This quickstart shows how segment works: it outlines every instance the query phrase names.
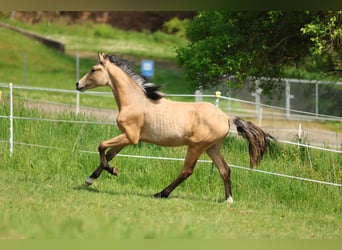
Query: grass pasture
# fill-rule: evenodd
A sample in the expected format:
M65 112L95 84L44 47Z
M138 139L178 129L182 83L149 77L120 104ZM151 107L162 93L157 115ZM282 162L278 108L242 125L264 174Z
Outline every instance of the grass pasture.
M2 192L0 199L0 238L6 239L31 238L45 239L50 238L88 239L93 238L137 239L142 238L174 238L275 239L341 239L342 209L341 187L337 187L274 176L233 168L232 173L234 204L230 205L223 203L224 194L222 182L216 170L211 171L211 163L199 163L193 175L173 192L169 199L155 199L150 196L166 186L179 172L182 162L173 161L117 157L111 162L121 170L119 177L113 177L105 173L89 188L83 187L82 183L98 164L96 149L99 142L118 133L116 126L105 125L22 120L15 119L14 123L15 141L27 144L42 145L49 147L41 147L15 144L13 157L9 156L8 142L0 142L0 188ZM295 147L279 145L272 156L267 154L259 169L332 182L341 183L341 155L313 150L309 152L303 152ZM123 149L122 154L184 158L185 148L163 148L147 144L139 144ZM228 162L236 165L248 166L247 146L245 142L232 136L226 139L224 153ZM84 117L71 114L46 115L34 110L26 110L20 104L16 104L17 115L29 117L44 117L65 120L84 120ZM0 140L8 140L8 119L0 119ZM1 114L8 115L8 108L4 102L0 107ZM310 155L310 165L307 156Z
M21 143L14 146L14 154L10 158L8 120L0 117L0 239L89 239L93 238L136 239L156 238L161 239L317 239L342 239L342 187L337 187L274 176L233 168L232 176L234 204L230 205L223 203L224 194L222 182L216 170L212 170L210 163L198 163L193 175L173 192L169 199L152 199L152 195L162 189L173 180L181 168L182 162L178 161L117 157L111 163L120 169L120 177L113 177L105 173L88 189L81 185L98 164L97 146L101 140L114 136L118 131L115 126L106 125L14 119L14 141ZM123 33L105 26L71 27L63 25L45 24L35 26L20 24L20 26L62 41L66 43L67 54L63 54L44 47L40 44L11 31L0 29L0 82L12 82L16 85L24 85L62 89L75 89L75 65L74 50L81 50L84 54L95 53L93 58L81 57L81 75L89 70L90 66L96 62L95 51L116 52L138 58L151 57L157 60L154 81L159 84L165 84L165 93L193 93L191 85L185 81L183 72L172 63L164 62L174 60L174 47L184 42L159 33L151 34ZM279 145L272 156L267 154L259 169L335 183L342 183L342 155L310 149L299 149L295 146ZM75 103L75 96L53 93L14 90L15 116L51 118L61 120L97 120L89 117L78 116L68 113L60 114L42 113L34 109L25 109L23 103L29 99L51 102ZM184 158L186 148L162 148L145 143L123 149L122 154ZM247 142L232 136L226 139L224 153L228 162L240 166L248 166ZM81 104L101 107L116 108L112 98L101 98L81 94ZM4 98L0 102L0 115L8 116L8 89L2 89ZM26 77L24 73L24 53L27 60ZM120 48L122 41L135 40ZM131 45L140 43L144 48ZM339 125L332 124L334 130ZM137 51L129 50L137 47Z
M132 55L136 57L145 57L157 59L175 60L176 50L177 46L186 46L187 40L178 36L167 34L161 31L151 32L147 30L142 32L121 30L113 27L107 24L95 24L91 22L84 22L81 24L70 24L62 20L51 22L44 22L33 24L29 24L4 18L3 21L11 25L43 35L51 39L59 41L66 45L67 52L79 51L83 51L95 53L101 50L108 52L118 53L124 55Z

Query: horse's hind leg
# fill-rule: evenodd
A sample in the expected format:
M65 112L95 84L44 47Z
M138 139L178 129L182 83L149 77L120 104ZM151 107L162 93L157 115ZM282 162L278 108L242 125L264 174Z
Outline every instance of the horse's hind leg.
M226 199L227 203L233 203L232 193L231 188L231 184L230 175L231 171L228 165L224 159L220 151L221 144L217 144L207 150L207 153L211 159L212 159L215 164L224 183Z
M192 174L197 161L200 156L203 152L203 150L199 150L194 148L189 147L187 153L185 160L184 165L181 171L181 172L175 180L169 185L160 192L155 194L154 197L157 198L167 198L172 191L181 183L186 179Z

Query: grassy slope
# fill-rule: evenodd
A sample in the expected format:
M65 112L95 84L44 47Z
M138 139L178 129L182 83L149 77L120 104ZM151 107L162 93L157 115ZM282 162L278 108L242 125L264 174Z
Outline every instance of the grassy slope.
M155 59L165 59L175 61L175 48L179 46L183 46L187 43L185 39L158 31L152 33L148 31L143 32L125 31L117 29L105 24L95 24L88 22L76 25L65 24L62 20L52 23L46 22L33 25L23 23L16 21L7 20L3 20L8 23L37 33L64 43L66 46L67 51L97 52L100 50L104 52L111 52L126 55L131 55L137 57L147 57Z
M1 82L12 82L15 84L23 85L25 83L31 86L42 86L60 88L69 89L74 87L75 77L75 61L72 57L66 56L62 53L56 51L43 46L39 43L12 31L7 30L0 28L0 51L1 55L0 66L1 67L0 76ZM27 62L26 71L26 83L24 79L24 63L25 53ZM83 70L85 72L85 64Z
M175 65L175 47L186 42L181 39L176 39L172 36L161 33L150 34L146 33L128 32L112 29L106 26L100 26L90 27L90 24L83 26L70 26L41 24L41 26L28 26L22 23L20 26L47 36L65 43L66 44L67 54L60 53L46 47L37 42L23 36L15 32L0 28L0 68L1 66L0 76L1 82L12 82L20 85L24 84L32 86L40 86L67 89L74 89L74 83L76 79L75 56L77 51L81 51L80 68L80 76L87 72L91 66L96 62L96 52L100 50L109 53L115 53L126 56L133 61L137 72L140 72L139 63L142 58L148 58L156 60L154 82L161 84L165 84L164 91L168 93L188 93L193 91L191 85L186 81L181 69ZM26 80L24 76L24 63L25 53L27 62L26 71ZM117 43L125 44L126 47L117 46Z

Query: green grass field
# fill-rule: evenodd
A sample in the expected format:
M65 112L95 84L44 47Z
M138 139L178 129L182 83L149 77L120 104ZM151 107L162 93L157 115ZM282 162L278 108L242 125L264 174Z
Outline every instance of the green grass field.
M174 191L168 199L155 199L151 196L162 189L174 179L182 165L182 161L172 161L130 158L121 156L114 159L112 163L121 170L119 177L113 177L105 173L90 187L86 188L82 185L84 180L98 164L97 146L100 141L118 134L117 127L110 125L76 124L72 123L20 120L14 120L15 141L28 144L47 146L51 148L15 144L13 156L9 155L9 145L5 142L0 143L0 188L2 192L0 199L0 238L36 238L40 239L53 238L85 239L94 238L174 238L289 239L341 239L342 209L341 187L337 187L267 175L234 168L232 173L234 204L228 205L223 202L224 198L223 184L216 170L212 170L210 163L200 162L191 177ZM309 150L311 166L306 154L294 147L279 145L272 156L267 155L259 169L332 182L341 183L341 155L332 153ZM121 154L179 158L184 158L185 148L164 148L142 143L125 148ZM224 153L229 163L242 166L248 166L248 150L245 141L230 136L225 142ZM42 114L34 110L26 110L18 103L16 109L18 114L28 117L44 117L65 120L83 120L84 117L65 114L50 116ZM0 139L8 140L8 120L0 119ZM7 104L1 104L1 114L8 114Z
M234 204L228 205L223 202L224 195L223 184L216 170L212 170L209 162L199 162L192 176L172 193L169 199L155 199L151 196L162 189L174 179L182 167L183 162L122 157L116 157L112 163L122 171L119 177L113 177L105 173L88 189L82 185L85 178L90 175L99 162L96 150L99 142L120 133L115 126L26 120L14 120L14 141L21 144L15 144L12 158L9 153L9 120L0 117L0 239L32 238L37 239L76 239L104 238L127 239L152 238L231 239L341 239L342 221L342 187L337 187L274 176L233 168L232 173ZM116 35L115 41L130 40L155 39L153 46L163 46L151 56L157 61L154 82L165 85L163 90L167 93L192 93L193 88L185 81L183 71L167 60L174 57L173 47L182 42L165 37L157 38L164 34L128 34L102 27L54 27L45 25L28 28L55 38L62 30L66 32L61 38L66 42L68 53L62 54L11 31L0 28L0 82L61 89L75 89L75 59L72 50L82 45L86 53L95 54L90 57L81 57L81 75L89 70L90 66L96 62L96 51L100 49L95 44L97 35L108 42ZM340 154L280 145L271 156L267 154L259 169L263 170L342 184L342 159ZM28 91L15 91L15 116L38 117L65 120L97 120L93 118L74 115L70 113L61 114L43 113L33 109L24 109L24 103L27 98L44 101L74 103L76 96ZM186 148L163 148L143 143L123 149L122 154L178 158L184 158ZM228 162L235 165L248 166L248 150L245 140L230 137L225 141L224 154ZM116 108L113 99L81 95L81 105L93 105L101 107ZM116 52L139 58L150 55L151 49L147 46L143 53L125 50L113 51L114 47L107 48L102 44L96 44L108 52ZM0 115L9 116L8 99L8 90L3 88L3 96L0 102ZM79 39L76 44L74 38L82 34L88 35L89 40ZM24 52L27 60L26 79L24 75ZM167 41L166 45L157 40ZM203 160L209 159L204 155Z

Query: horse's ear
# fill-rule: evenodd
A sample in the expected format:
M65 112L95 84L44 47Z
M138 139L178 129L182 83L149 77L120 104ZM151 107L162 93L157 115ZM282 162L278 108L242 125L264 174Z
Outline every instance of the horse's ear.
M104 60L105 60L104 55L105 57L104 53L100 52L98 52L98 59L101 64L103 64Z

